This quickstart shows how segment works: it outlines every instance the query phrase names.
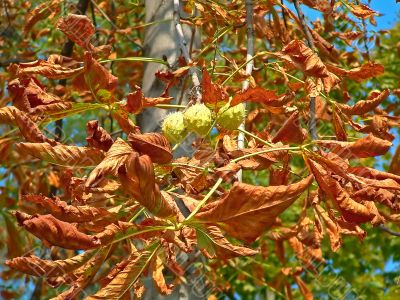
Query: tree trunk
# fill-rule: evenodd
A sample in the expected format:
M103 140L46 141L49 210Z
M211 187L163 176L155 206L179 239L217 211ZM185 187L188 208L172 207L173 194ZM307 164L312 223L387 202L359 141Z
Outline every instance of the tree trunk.
M171 66L175 65L181 53L177 37L173 20L173 0L145 0L146 18L146 23L164 21L148 27L145 32L144 47L144 57L165 58ZM145 278L146 291L143 299L203 299L207 298L204 281L200 274L195 274L191 270L187 270L187 285L181 284L170 296L161 296L155 288L150 277ZM167 67L154 63L146 63L145 65L142 89L146 97L158 97L164 89L165 84L155 77L155 73L159 70ZM138 124L141 128L142 132L152 132L159 131L163 118L168 114L167 110L151 108L143 111L137 118ZM178 156L191 154L190 146L191 140L189 137L184 144L177 150ZM176 103L181 94L183 83L175 87L170 89L170 96L174 97ZM192 38L193 32L187 25L183 26L185 37L189 45ZM194 35L192 45L193 49L198 48L200 43L200 37L197 31ZM190 256L183 254L178 261L184 263ZM186 103L187 97L185 92L182 103ZM191 82L188 85L190 88Z
M177 60L181 53L175 30L173 19L173 0L145 0L146 17L145 22L163 22L147 27L145 32L144 45L144 57L166 58L170 65L176 64ZM159 70L167 67L162 67L156 63L145 63L144 77L142 88L145 96L152 97L157 97L162 93L165 84L155 77L155 73ZM159 131L162 119L168 114L167 110L150 108L143 111L138 117L138 122L143 132ZM185 37L189 45L192 38L192 30L188 26L183 25ZM177 101L180 96L181 90L175 87L170 89L170 95ZM200 35L196 32L193 38L193 49L198 48L200 43ZM186 99L184 95L183 100L184 104Z

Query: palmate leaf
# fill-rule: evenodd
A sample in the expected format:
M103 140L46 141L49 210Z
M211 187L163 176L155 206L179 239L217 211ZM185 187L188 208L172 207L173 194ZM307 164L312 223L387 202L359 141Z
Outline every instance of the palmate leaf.
M98 252L97 250L91 250L67 259L63 260L44 260L40 258L35 256L19 257L6 261L6 265L11 268L16 269L21 272L35 276L39 276L52 277L61 276L70 272L82 266Z
M119 272L109 284L100 290L95 294L85 298L86 300L103 299L120 299L135 283L150 264L152 260L156 258L158 250L160 249L160 242L155 242L148 247L137 256L130 261L123 270Z
M63 145L59 145L53 146L48 143L20 143L16 145L18 152L24 155L28 154L32 156L48 162L53 164L65 166L78 167L96 166L100 163L104 156L104 152L100 150L95 148L74 146Z

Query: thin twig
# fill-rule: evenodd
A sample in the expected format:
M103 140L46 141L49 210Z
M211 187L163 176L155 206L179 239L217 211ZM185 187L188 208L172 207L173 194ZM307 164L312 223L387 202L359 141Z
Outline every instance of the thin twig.
M176 31L182 53L187 64L190 65L194 62L191 59L188 47L184 34L183 29L181 24L180 9L180 0L174 0L174 9L173 13ZM193 85L195 90L196 98L196 102L200 102L202 97L201 93L199 77L195 68L191 67L189 71L192 78Z
M59 118L61 119L56 120L55 123L54 133L56 142L57 141L61 141L62 140L63 128L63 118ZM68 39L68 41L64 43L61 53L61 55L67 57L71 57L73 51L74 43L72 40ZM85 14L88 7L88 0L79 0L77 4L75 13L80 15L84 15ZM50 196L58 194L57 193L57 188L53 186L51 186L50 191ZM65 86L66 86L67 80L62 78L59 82L60 85Z
M383 225L380 225L379 228L384 231L394 236L400 237L400 232L396 232L390 229Z
M246 0L245 6L246 8L246 16L247 38L247 47L246 64L247 62L246 69L246 74L249 78L252 74L254 63L254 58L253 60L254 54L254 23L253 14L254 16L253 1L251 0ZM238 149L243 149L245 145L245 139L243 130L245 130L245 124L244 122L239 126L238 143ZM246 91L249 87L250 83L250 79L246 78L242 83L242 92ZM237 174L238 180L240 183L242 180L242 170L240 169Z
M305 36L308 46L316 53L316 49L314 45L312 36L310 31L306 23L306 21L303 13L299 4L298 0L293 0L293 3L297 12L301 26ZM317 127L316 126L316 98L314 97L310 97L310 120L309 127L311 135L311 139L313 140L318 139Z

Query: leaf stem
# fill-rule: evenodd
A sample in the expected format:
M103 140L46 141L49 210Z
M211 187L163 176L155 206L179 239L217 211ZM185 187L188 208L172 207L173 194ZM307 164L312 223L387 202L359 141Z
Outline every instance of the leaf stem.
M269 146L271 147L275 146L271 143L270 143L267 141L255 135L250 132L249 132L243 128L240 127L237 129L245 134L250 136L264 144Z
M139 215L146 209L144 207L140 209L129 221L129 223L131 223L136 220Z
M248 64L252 62L254 59L258 57L267 54L272 54L270 55L274 54L268 51L263 51L261 52L260 52L251 57L250 57L242 64L231 74L223 81L221 85L223 85L225 84L231 79L244 67Z
M156 58L146 57L125 57L121 58L118 58L102 60L98 61L101 63L116 62L130 61L145 62L150 62L157 63L165 65L168 65L168 62L164 60Z
M171 163L168 165L175 166L179 166L193 168L198 169L204 171L208 169L203 167L187 164L185 163Z
M283 147L266 149L261 151L247 154L232 160L231 162L234 163L243 159L262 154L276 151L289 150L301 150L302 148L303 147L299 147L295 146L296 147Z
M204 205L217 189L222 182L223 180L223 178L219 178L212 188L200 202L197 206L191 213L184 221L184 223L186 223L190 221L194 216Z
M171 104L158 104L156 105L155 106L155 107L163 109L171 109L175 108L182 109L187 107L185 105Z

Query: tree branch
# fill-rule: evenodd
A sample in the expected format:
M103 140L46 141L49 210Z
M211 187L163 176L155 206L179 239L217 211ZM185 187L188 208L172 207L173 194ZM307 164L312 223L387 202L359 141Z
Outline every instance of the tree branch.
M191 58L186 40L184 35L183 30L181 23L180 10L180 0L174 0L174 9L173 14L175 25L177 35L182 53L187 64L192 64L193 62ZM200 89L200 81L196 69L191 66L189 71L192 78L192 82L195 88L196 102L200 102L202 97Z
M246 0L245 6L246 8L246 17L247 39L246 72L246 76L251 76L253 70L254 62L254 22L253 17L254 13L253 6L253 0ZM246 124L242 123L239 128L240 131L238 135L238 149L243 149L245 145L244 144L245 140L243 130L245 129L245 125ZM248 78L242 82L242 92L247 90L249 87L250 81ZM240 183L242 180L242 170L239 170L237 174L238 180Z
M302 29L304 33L308 46L316 53L316 49L314 45L312 36L306 23L306 21L298 0L293 0L294 5L298 15ZM310 107L309 105L310 113L310 120L309 127L311 135L311 139L314 140L318 139L318 136L316 124L316 98L314 97L310 97Z
M73 52L74 42L70 40L68 40L63 46L63 48L61 52L61 55L67 57L71 57ZM54 132L56 141L60 141L62 139L63 123L63 119L56 120ZM80 14L81 15L85 14L88 7L88 0L79 0L77 5L76 8L76 14ZM61 79L59 82L60 85L65 86L66 86L66 79Z
M383 225L380 225L379 228L384 231L394 236L400 237L400 232L396 232L390 229Z

